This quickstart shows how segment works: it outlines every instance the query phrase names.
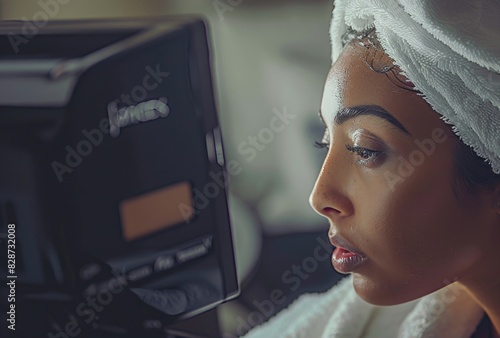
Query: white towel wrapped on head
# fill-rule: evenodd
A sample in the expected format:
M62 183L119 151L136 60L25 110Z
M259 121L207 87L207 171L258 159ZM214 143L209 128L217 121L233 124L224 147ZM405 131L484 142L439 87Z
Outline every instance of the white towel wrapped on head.
M364 31L374 27L382 46L388 55L422 94L428 103L441 115L443 120L453 125L453 131L480 156L489 162L494 172L500 175L500 0L336 0L330 33L332 42L332 62L336 61L342 50L342 37L349 27L357 31Z

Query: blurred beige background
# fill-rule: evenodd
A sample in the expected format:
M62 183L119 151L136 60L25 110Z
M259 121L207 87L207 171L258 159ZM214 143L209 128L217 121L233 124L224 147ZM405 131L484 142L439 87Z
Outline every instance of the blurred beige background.
M102 1L96 0L66 0L57 2L59 9L57 14L52 17L55 19L66 19L87 18L110 17L146 16L158 13L158 10L162 11L166 11L167 6L166 1L146 0L141 1L123 0L106 0ZM4 20L7 19L17 19L27 18L29 21L37 11L43 10L43 4L49 4L53 2L49 0L0 0L0 18Z

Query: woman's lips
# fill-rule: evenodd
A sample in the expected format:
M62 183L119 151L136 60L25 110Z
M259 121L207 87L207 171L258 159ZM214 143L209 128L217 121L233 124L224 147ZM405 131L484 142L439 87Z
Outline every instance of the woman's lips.
M337 235L330 238L330 242L337 248L333 252L331 261L333 266L338 272L343 273L348 273L353 271L357 269L367 261L367 257L358 250L348 242L340 236Z
M333 266L338 272L343 273L347 273L351 272L355 270L363 264L366 260L366 256L362 256L358 254L349 251L341 247L337 247L333 252L331 261Z

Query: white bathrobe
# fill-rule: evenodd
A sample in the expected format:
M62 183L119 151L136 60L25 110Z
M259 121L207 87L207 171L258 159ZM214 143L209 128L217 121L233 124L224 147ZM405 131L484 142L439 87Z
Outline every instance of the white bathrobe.
M255 328L248 333L244 338L380 338L468 338L472 335L479 324L484 313L464 289L459 288L456 284L451 284L433 293L416 300L404 304L393 306L375 306L364 301L355 292L351 277L343 279L335 286L325 293L303 295L287 308L265 323Z

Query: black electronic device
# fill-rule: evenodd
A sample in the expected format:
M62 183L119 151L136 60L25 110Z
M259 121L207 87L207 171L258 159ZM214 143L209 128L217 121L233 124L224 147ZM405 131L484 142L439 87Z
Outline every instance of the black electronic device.
M1 325L6 334L14 334L7 327L13 323L19 337L136 337L161 336L170 324L213 307L237 295L238 287L226 198L228 178L213 94L207 33L203 20L189 17L166 17L149 19L61 21L43 22L30 31L23 20L0 22L0 235Z

